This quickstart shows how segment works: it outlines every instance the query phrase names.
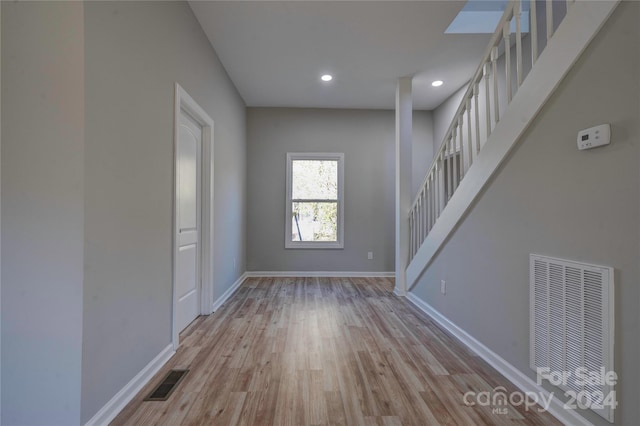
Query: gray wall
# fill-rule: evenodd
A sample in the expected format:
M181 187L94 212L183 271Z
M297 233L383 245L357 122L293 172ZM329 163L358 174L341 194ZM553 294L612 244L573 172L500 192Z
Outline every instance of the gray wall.
M245 270L245 184L246 168L245 107L186 2L90 2L85 4L86 70L86 117L85 280L82 378L82 420L86 421L163 349L171 342L171 277L174 81L179 82L214 120L215 189L214 297L218 298Z
M448 98L434 110L432 111L433 123L433 140L436 151L442 143L446 133L467 89L467 84L464 85Z
M413 132L412 157L412 196L415 197L419 191L433 160L434 154L434 130L433 115L431 111L414 111L412 116Z
M640 61L637 47L640 36L637 24L640 11L638 2L623 2L534 121L505 163L422 277L413 292L459 326L531 378L535 376L528 366L529 308L528 253L536 253L615 267L616 293L616 369L620 378L617 388L620 406L616 413L616 424L636 424L639 416L637 396L640 392L638 325L640 230L639 163L640 125ZM602 123L612 123L612 145L589 151L577 151L576 136L578 130ZM609 424L596 415L587 413L588 418L597 424ZM447 295L440 295L440 279L447 280Z
M246 154L245 107L186 2L2 3L2 10L2 216L2 424L77 424L86 422L171 341L171 286L174 81L178 81L215 120L215 190L214 297L219 297L245 271Z
M251 271L394 271L394 159L395 117L393 111L375 111L319 109L248 108L247 117L248 220L247 225L247 269ZM322 250L284 249L286 152L345 152L345 158L345 235L344 250ZM374 251L374 260L367 260L367 251Z
M395 116L393 111L375 110L249 108L247 116L248 146L248 203L247 270L255 271L394 271L394 171ZM343 250L320 250L284 249L285 197L286 152L345 152L345 245ZM422 182L433 153L431 119L429 112L415 112L414 117L414 139L418 145L414 161L414 176ZM367 260L367 251L374 251L374 260Z
M2 424L79 424L80 415L83 273L83 166L84 134L83 4L74 2L50 4L2 2L2 180L2 304L1 308L2 370Z

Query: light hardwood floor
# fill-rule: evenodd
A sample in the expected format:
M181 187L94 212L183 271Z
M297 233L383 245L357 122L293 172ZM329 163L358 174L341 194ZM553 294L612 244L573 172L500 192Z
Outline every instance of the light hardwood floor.
M502 385L507 393L518 391L513 385L407 301L393 295L393 280L381 278L249 278L223 307L209 317L200 317L183 332L179 351L113 421L114 425L140 425L144 424L185 425L397 425L560 424L551 415L523 406L466 406L462 399L466 392L490 391ZM172 368L189 368L189 374L166 402L144 402L143 399Z

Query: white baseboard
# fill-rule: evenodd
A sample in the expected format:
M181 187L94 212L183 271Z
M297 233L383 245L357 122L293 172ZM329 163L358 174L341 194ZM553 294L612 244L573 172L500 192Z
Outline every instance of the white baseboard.
M86 426L93 425L97 426L108 425L124 408L175 353L173 349L173 345L169 344L128 383L101 409L84 425Z
M341 271L246 271L247 277L351 277L355 278L374 277L394 277L396 273L391 271L381 272L371 272Z
M397 287L395 287L393 292L395 296L402 297L408 296L407 295L406 291L402 290Z
M238 289L245 279L249 276L247 272L245 272L217 299L214 302L212 306L212 312L214 312L220 308L233 294Z
M546 401L550 396L550 392L545 389L494 352L488 348L444 316L413 293L408 292L406 297L412 303L457 338L464 344L488 363L523 392L532 392L540 395L544 395ZM568 410L563 407L564 403L554 396L547 411L566 425L577 425L594 426L589 422L574 410Z

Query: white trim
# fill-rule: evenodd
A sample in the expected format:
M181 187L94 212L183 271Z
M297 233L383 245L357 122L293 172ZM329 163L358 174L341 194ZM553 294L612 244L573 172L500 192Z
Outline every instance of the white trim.
M1 392L2 384L1 372L2 368L1 355L2 352L1 347L2 346L1 342L2 338L0 332L0 424L2 417L2 396ZM1 6L0 8L0 36L2 32L1 29L1 20L2 22L1 13ZM0 296L2 291L1 277L0 280ZM1 62L1 52L0 55L0 70L2 69ZM0 258L0 278L1 276L1 256ZM1 314L0 317L0 330L2 329L1 322ZM0 138L0 153L1 151L1 137ZM0 94L2 92L0 83ZM1 228L1 217L0 219L0 230ZM2 128L0 119L0 129ZM1 296L0 297L0 307L1 305ZM0 97L0 106L1 104L1 95ZM0 82L2 81L0 74ZM0 246L0 254L1 252L1 244ZM0 46L2 44L0 39ZM0 118L1 116L1 110L0 112ZM1 163L1 157L0 159L0 165ZM1 193L0 198L1 200ZM0 210L1 212L1 205ZM1 135L1 130L0 134Z
M212 312L216 311L234 294L248 276L246 272L245 272L213 303L212 308Z
M201 227L200 298L200 315L210 315L213 304L213 265L214 213L214 121L176 81L175 86L174 127L173 192L172 267L172 341L174 350L177 350L179 343L179 331L176 326L176 311L177 305L176 284L176 263L178 246L176 238L177 220L177 206L176 163L178 139L178 126L181 110L185 111L202 126L201 181Z
M399 297L403 297L407 296L407 292L400 288L396 285L396 286L393 291L393 294Z
M405 298L409 301L439 324L458 339L472 351L478 355L523 392L532 392L540 395L544 395L545 401L551 396L550 392L545 389L472 336L452 322L443 315L413 293L409 292ZM567 425L577 425L594 426L588 421L574 410L568 410L563 408L564 403L553 395L548 412L561 422Z
M110 423L153 377L162 367L175 353L173 349L173 344L169 344L130 381L99 410L85 425L106 425Z
M373 278L380 277L391 278L395 277L395 272L391 272L341 271L248 271L244 274L248 277L330 277L363 278Z
M613 1L580 1L574 2L570 12L555 33L551 43L546 47L513 99L509 106L467 173L406 270L406 288L410 290L472 205L501 163L531 123L577 60L618 4L619 0Z
M344 249L344 153L294 153L290 152L286 154L286 195L285 218L285 249ZM297 160L319 160L338 161L337 192L337 241L292 241L291 231L293 226L292 219L292 161Z

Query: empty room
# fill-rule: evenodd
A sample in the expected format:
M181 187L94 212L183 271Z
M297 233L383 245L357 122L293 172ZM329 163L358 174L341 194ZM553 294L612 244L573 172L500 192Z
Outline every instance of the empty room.
M91 425L636 425L640 416L640 49L640 2L629 0L267 1L52 1L0 1L0 425Z

